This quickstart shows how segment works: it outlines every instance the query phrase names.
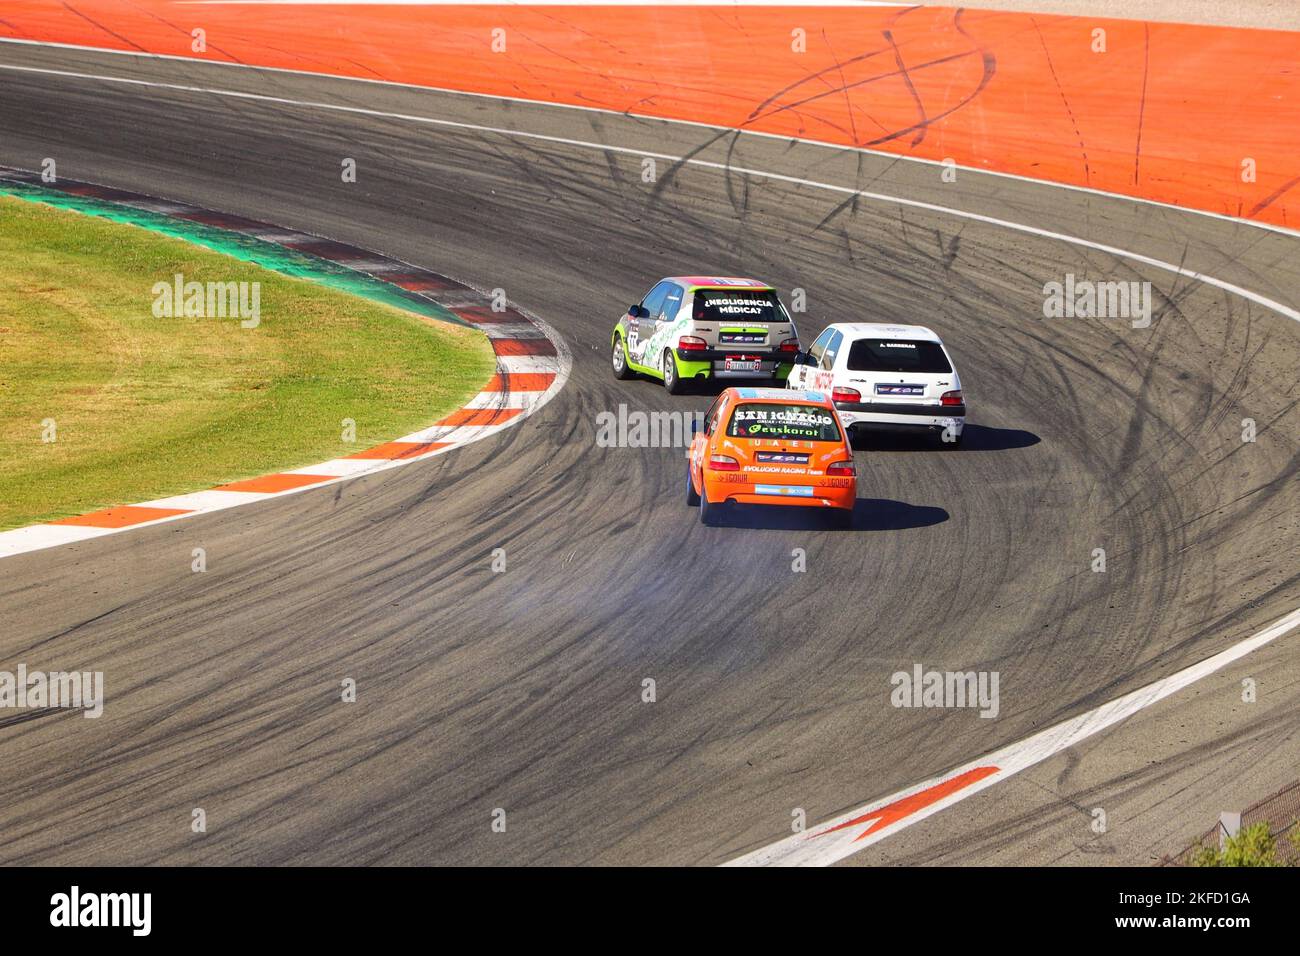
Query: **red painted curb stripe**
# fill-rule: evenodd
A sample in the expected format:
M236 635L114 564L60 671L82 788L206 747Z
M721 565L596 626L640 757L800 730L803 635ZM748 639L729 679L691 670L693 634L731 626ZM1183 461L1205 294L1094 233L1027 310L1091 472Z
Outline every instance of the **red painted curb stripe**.
M507 408L500 409L460 409L434 424L444 426L480 426L500 424L521 414L523 409Z
M183 514L191 513L190 509L173 509L129 505L115 507L77 516L51 521L50 524L101 528L120 528Z
M431 292L444 291L453 287L449 284L432 276L392 274L384 274L384 280L409 292Z
M393 441L384 443L346 457L350 459L371 460L395 460L416 457L439 448L446 447L452 444L447 442L411 442Z
M542 392L549 388L556 377L554 373L498 373L494 374L481 391L487 392Z
M293 489L321 482L332 480L332 476L304 474L280 473L221 485L212 490L245 492L274 493Z
M497 313L488 307L470 306L453 309L454 314L463 319L474 324L514 324L527 321L525 318L512 310Z
M496 356L557 356L556 348L548 339L493 339L492 343Z

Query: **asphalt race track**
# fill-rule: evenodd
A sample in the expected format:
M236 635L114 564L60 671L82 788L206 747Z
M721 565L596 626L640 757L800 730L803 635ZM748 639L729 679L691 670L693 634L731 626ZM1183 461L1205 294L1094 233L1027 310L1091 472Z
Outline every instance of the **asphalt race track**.
M0 562L0 659L105 671L105 717L43 711L0 718L0 744L19 771L0 778L0 860L7 863L720 863L788 834L793 807L815 822L920 781L1204 658L1299 607L1297 483L1300 323L1222 288L1094 249L967 218L735 171L745 168L941 205L1135 251L1290 305L1300 304L1300 241L1292 235L1183 211L970 172L942 184L937 167L660 121L257 70L5 45L0 64L145 79L195 88L173 89L0 69L0 163L31 169L56 156L61 175L252 216L393 255L509 298L559 331L575 356L571 382L539 415L497 437L421 464L257 505ZM614 320L660 276L684 273L751 274L808 294L798 327L806 344L831 320L916 321L939 329L958 361L973 422L958 453L888 438L861 449L855 529L841 533L786 514L708 530L684 503L681 450L596 447L600 411L704 410L707 391L674 398L653 382L616 383L606 363ZM923 666L1001 673L1001 714L890 707L890 673ZM1155 321L1044 319L1042 285L1065 275L1153 283ZM418 121L418 116L612 146L611 150ZM729 169L659 160L656 183L641 181L645 152L725 164ZM357 679L358 703L339 704L339 682ZM340 182L342 158L357 158L358 183ZM190 833L192 808L206 809L208 834ZM190 572L194 546L208 550L208 573ZM508 571L490 572L492 549L506 549ZM1242 419L1257 421L1258 441L1242 443ZM491 831L493 808L507 810L507 832ZM1107 551L1107 573L1089 570L1097 547ZM795 548L806 549L807 572L792 572ZM644 679L656 681L657 702L642 703ZM399 114L383 117L288 100ZM216 96L209 87L278 98Z

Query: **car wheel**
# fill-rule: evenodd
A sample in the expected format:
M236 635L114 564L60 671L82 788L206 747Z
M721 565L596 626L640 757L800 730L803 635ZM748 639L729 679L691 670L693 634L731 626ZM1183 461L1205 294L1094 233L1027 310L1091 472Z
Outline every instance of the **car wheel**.
M678 373L671 350L665 349L663 355L663 363L664 385L668 392L675 395L682 394L685 390L685 385Z
M947 434L946 429L941 429L939 433L939 443L944 450L956 450L961 448L964 431L958 433L950 440L947 439Z
M711 504L708 498L707 487L703 487L700 499L700 521L707 526L715 527L721 524L723 507L721 504Z
M615 335L613 343L611 361L614 377L619 380L628 380L634 377L634 374L628 365L627 356L621 336Z
M695 490L693 485L691 467L689 458L688 457L686 471L686 500L689 507L696 507L701 505L701 497Z

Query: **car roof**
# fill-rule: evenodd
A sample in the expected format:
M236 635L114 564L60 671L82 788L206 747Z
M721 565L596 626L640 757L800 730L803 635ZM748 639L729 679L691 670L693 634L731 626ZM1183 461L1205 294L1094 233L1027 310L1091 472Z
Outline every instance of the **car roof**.
M721 289L742 288L754 290L771 290L775 288L768 284L752 278L736 277L702 276L678 276L666 277L666 281L673 281L693 289Z
M852 337L899 338L906 338L939 342L940 338L934 331L925 326L879 323L835 323L830 326Z
M806 403L827 406L831 405L825 392L810 390L795 390L784 388L760 387L732 387L727 390L733 392L737 400L779 403Z

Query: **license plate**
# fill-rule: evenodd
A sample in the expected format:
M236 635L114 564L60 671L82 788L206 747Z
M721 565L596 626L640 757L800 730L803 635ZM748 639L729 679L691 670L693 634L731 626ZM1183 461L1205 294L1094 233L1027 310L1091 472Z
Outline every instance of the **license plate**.
M903 384L878 384L874 387L876 395L888 395L892 396L899 395L910 396L923 395L925 392L925 385Z
M760 484L755 486L756 494L762 495L800 497L814 497L814 490L813 486L785 486Z
M740 357L734 358L728 357L724 359L724 371L748 371L757 372L761 370L761 359L746 357Z

